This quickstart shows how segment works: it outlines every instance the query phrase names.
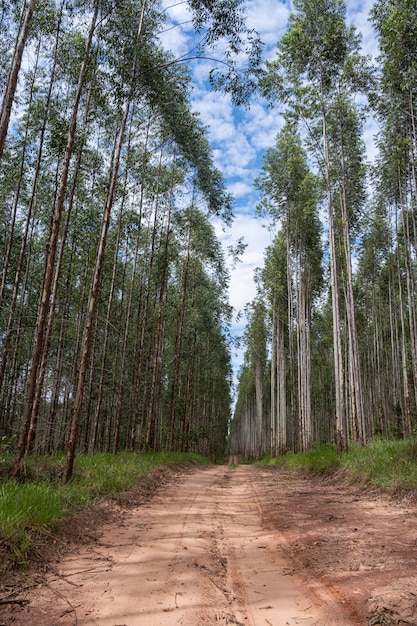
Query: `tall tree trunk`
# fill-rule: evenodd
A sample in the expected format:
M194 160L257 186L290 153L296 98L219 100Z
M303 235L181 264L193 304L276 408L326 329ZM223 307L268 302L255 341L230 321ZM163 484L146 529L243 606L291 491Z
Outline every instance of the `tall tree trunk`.
M126 102L122 118L113 161L110 174L110 181L108 193L102 219L98 250L90 292L79 366L79 371L74 400L67 446L66 461L63 474L63 483L67 484L72 477L77 439L83 402L86 373L90 354L90 349L95 315L106 246L111 213L119 170L122 148L133 95L133 86L137 71L138 55L136 51L131 71L131 77L130 93ZM138 47L143 32L145 9L146 3L143 1L136 41Z
M191 224L189 224L188 235L186 259L184 260L184 264L181 285L181 299L177 322L175 342L174 363L174 368L172 380L171 400L170 405L169 432L168 446L169 450L175 449L175 437L177 421L177 406L180 390L182 351L183 334L188 283L188 277L190 257L191 233Z
M275 307L275 297L272 303L272 327L271 350L271 370L270 377L271 413L270 437L269 450L269 454L273 457L277 455L277 434L278 430L277 391L277 323Z
M86 44L85 52L79 75L74 104L67 138L63 165L54 212L50 236L45 262L45 270L43 286L36 327L32 356L31 368L29 374L23 419L17 449L13 473L14 477L19 477L27 446L27 441L36 389L39 365L42 354L49 310L51 292L60 227L67 187L70 165L76 133L78 112L87 72L94 32L98 15L99 0L96 0L89 33Z
M287 232L286 236L287 280L288 333L289 368L290 376L289 399L290 407L289 411L293 436L293 450L298 450L298 442L296 434L298 419L298 415L297 380L297 372L295 342L294 323L294 300L293 277L293 263L291 251L290 224L290 217L288 214L286 222L286 228Z
M331 291L332 299L333 333L334 367L335 378L336 410L336 442L339 453L347 451L348 447L348 439L347 424L345 402L345 391L343 357L341 332L341 328L339 282L337 266L337 260L335 236L334 213L330 175L330 163L326 119L323 114L323 137L326 183L328 211L328 219L330 254Z
M286 382L286 368L285 345L285 329L284 322L278 318L277 323L277 341L276 350L277 372L277 416L278 420L277 429L277 454L284 454L287 450L287 405Z
M350 244L349 219L346 201L346 191L344 188L341 200L342 210L343 232L343 243L346 268L346 285L345 292L349 353L349 368L350 394L352 421L352 425L355 437L362 446L366 443L366 436L362 389L362 385L358 341L354 301L352 263Z
M36 0L30 0L26 12L17 40L13 56L1 109L0 116L0 162L1 162L4 150L10 119L12 107L17 86L18 78L21 66L23 54L36 4Z
M25 128L25 132L21 157L19 176L16 189L15 194L7 244L3 260L2 276L0 288L0 310L2 307L5 291L10 260L14 240L16 220L26 164L29 128L31 120L31 108L32 108L36 76L39 62L40 46L39 41L36 51L36 56L30 88L29 100L27 106L27 119Z
M47 96L45 104L34 175L33 178L28 210L26 217L19 255L15 272L13 291L10 307L6 335L3 341L3 348L2 359L0 369L0 389L2 388L9 352L10 339L13 325L16 323L15 312L20 285L21 275L22 274L29 233L33 219L39 180L40 176L45 137L53 87L55 80L55 74L57 59L57 53L59 38L61 31L61 25L63 5L62 2L58 19L53 60ZM7 263L5 262L3 270L2 281L0 291L0 307L3 300L6 279Z
M263 430L263 365L261 356L256 350L255 355L255 402L256 410L255 414L256 424L256 435L255 454L255 458L259 459L262 457L263 441L263 436L262 438Z
M164 322L163 317L168 277L168 260L169 238L169 225L168 223L166 241L165 254L166 260L163 271L159 293L154 348L152 375L149 404L146 440L147 445L151 445L151 436L152 428L154 431L154 450L157 434L156 421L158 412L157 410L158 404L157 400L161 375L161 365L163 357L164 343L163 344L164 332Z
M110 174L110 183L102 218L100 235L94 271L89 295L86 318L82 342L80 359L69 432L67 443L67 451L62 483L67 484L72 477L76 446L85 390L85 385L90 353L90 349L94 326L95 315L107 240L107 237L119 168L120 159L129 107L126 105L117 139L116 148Z
M44 342L42 354L39 365L38 376L31 416L27 442L26 453L30 452L33 446L35 437L39 410L46 372L56 307L58 296L58 291L68 232L73 209L75 194L81 167L83 147L82 146L79 152L73 175L72 189L69 195L68 207L63 228L61 229L59 247L50 298L50 303L46 325ZM91 92L91 87L87 97L84 116L83 131L87 129L90 110Z

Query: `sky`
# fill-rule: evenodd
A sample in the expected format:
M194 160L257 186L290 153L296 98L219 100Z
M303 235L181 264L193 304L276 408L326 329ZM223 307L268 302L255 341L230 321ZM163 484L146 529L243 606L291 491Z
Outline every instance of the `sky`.
M231 276L229 294L229 300L235 312L231 333L235 336L242 336L246 323L244 308L256 295L254 271L263 266L264 251L274 237L265 220L256 215L256 207L260 199L253 182L260 173L263 155L268 148L273 146L276 136L282 125L282 118L277 109L270 109L259 96L252 99L248 108L234 106L230 97L211 90L207 79L213 65L211 61L190 62L193 82L191 101L193 109L199 113L201 121L208 130L208 138L212 147L215 165L223 174L229 191L235 198L234 220L231 228L225 228L218 219L213 221L216 232L225 249L242 237L247 247L238 264L230 268ZM256 30L264 44L263 59L274 59L277 42L286 31L289 16L292 9L292 2L277 0L246 0L244 4L248 27ZM193 30L186 3L173 0L162 0L172 27L161 35L163 45L178 57L187 54L193 45ZM377 55L377 44L374 30L368 19L374 0L346 0L347 22L355 25L362 37L363 54ZM369 119L364 129L369 161L374 157L373 138L377 131L374 120ZM232 359L235 383L239 368L243 361L243 348L233 350Z

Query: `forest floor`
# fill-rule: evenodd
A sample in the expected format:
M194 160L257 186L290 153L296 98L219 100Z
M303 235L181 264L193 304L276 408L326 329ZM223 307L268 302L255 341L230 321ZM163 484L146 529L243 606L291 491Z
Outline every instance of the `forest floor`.
M412 499L397 501L347 485L342 476L330 478L300 477L279 468L230 465L193 468L159 469L144 484L114 500L103 501L98 507L66 521L55 532L40 534L34 551L38 554L38 567L23 578L1 581L0 624L27 626L153 626L234 624L252 626L319 626L417 624L417 502Z

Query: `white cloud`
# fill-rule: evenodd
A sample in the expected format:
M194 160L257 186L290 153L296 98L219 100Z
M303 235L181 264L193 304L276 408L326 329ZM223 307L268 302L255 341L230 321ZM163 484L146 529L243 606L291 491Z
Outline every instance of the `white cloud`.
M186 28L188 24L188 30L192 31L192 24L189 23L192 21L192 14L187 3L185 2L176 2L172 0L162 0L162 7L165 13L170 16L171 21L174 23L183 25Z
M284 32L290 12L287 4L280 2L271 3L271 0L249 0L246 5L246 9L247 23L249 27L255 29L259 34L262 41L268 46L275 46L278 39Z
M217 235L226 248L242 237L248 245L239 263L232 269L229 295L231 304L237 312L242 312L246 304L253 300L256 294L256 288L253 277L255 269L263 265L265 249L271 242L273 236L263 225L263 221L254 215L258 197L252 181L259 175L263 152L274 144L276 136L282 126L283 121L278 109L270 109L260 97L254 99L248 109L234 107L230 96L212 92L208 84L209 74L216 64L208 59L190 62L189 67L193 74L192 107L199 112L202 124L208 128L208 136L212 146L215 164L223 173L230 191L236 199L235 219L231 228L224 231L219 221L214 221ZM248 27L256 29L265 44L264 58L273 59L276 53L276 44L285 31L292 6L291 0L246 0L245 7ZM374 0L347 0L347 22L354 23L363 38L363 52L374 57L378 54L376 35L368 18ZM192 49L193 43L189 23L190 17L184 1L169 10L172 20L183 25L164 33L164 45L171 48L177 56ZM369 119L364 127L364 139L368 148L368 158L373 159L376 153L374 139L377 129L374 120ZM233 324L232 333L239 336L243 333L246 320L244 316ZM243 348L232 356L235 373L243 360ZM166 9L173 0L163 0L163 5Z
M362 45L363 51L366 55L370 55L375 58L378 54L378 44L375 31L369 19L370 13L374 3L374 0L365 0L362 2L347 2L347 19L349 23L353 23L362 36Z
M250 139L253 148L259 152L263 152L274 144L276 135L284 123L278 109L269 109L264 102L258 101L253 102L247 114L244 126L244 131Z
M251 185L242 181L238 181L228 186L228 191L236 198L241 198L246 196L251 193L253 189Z
M164 27L159 36L161 43L165 49L172 52L176 58L180 57L187 53L190 49L191 35L193 34L192 15L186 2L180 2L176 3L171 0L163 0L162 5L163 13L167 18L167 22Z
M230 303L234 308L236 313L243 312L244 306L256 296L256 287L253 278L255 269L262 266L265 249L271 242L271 234L265 226L265 221L253 214L242 212L236 216L231 227L224 229L222 224L218 219L213 222L217 236L226 250L228 246L234 245L242 236L247 247L234 268L230 267L231 275L230 290L229 288Z
M248 138L244 134L239 132L235 128L235 132L230 136L228 140L223 140L220 147L222 154L223 165L227 176L242 176L250 164L255 164L255 160L257 156L256 152L251 146Z
M254 271L263 265L263 259L266 248L272 242L272 235L267 229L263 220L248 212L247 206L245 210L238 214L230 228L225 228L219 220L212 220L216 233L226 252L228 247L235 244L242 236L247 246L239 262L232 266L230 257L228 260L231 276L229 291L229 301L234 309L234 322L231 330L234 337L242 337L247 323L247 319L244 312L244 307L256 297L256 286L254 280ZM237 384L237 376L244 359L245 346L241 346L232 350L231 358L234 375L234 383Z
M211 126L225 121L229 122L233 122L234 118L234 109L231 97L227 94L221 94L210 90L206 81L206 84L197 88L195 86L192 92L192 103L195 109L199 112L202 121L204 125ZM205 76L207 82L208 70Z
M188 48L188 41L182 30L180 26L175 26L161 32L159 37L164 48L168 51L172 52L175 58L179 58L183 56L187 52Z

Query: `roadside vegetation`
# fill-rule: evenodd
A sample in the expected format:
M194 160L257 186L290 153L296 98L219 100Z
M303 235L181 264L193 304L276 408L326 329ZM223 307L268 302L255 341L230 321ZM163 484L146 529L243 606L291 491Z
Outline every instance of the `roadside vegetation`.
M73 480L65 487L61 480L65 459L65 455L57 455L52 457L28 456L25 463L25 472L20 481L7 478L14 460L10 454L0 455L0 475L4 477L0 485L0 543L7 545L17 561L24 564L32 544L32 534L44 528L53 529L58 520L94 505L106 496L115 495L135 487L158 466L188 462L205 464L207 460L195 454L167 452L139 454L124 452L117 455L107 454L81 455L77 457Z
M115 496L135 487L158 467L181 463L208 464L208 460L201 456L189 453L166 452L156 453L140 453L122 452L116 455L103 453L91 455L77 455L73 479L65 486L61 481L66 455L44 456L31 455L26 458L24 473L19 481L9 478L13 464L13 453L4 447L0 457L0 544L7 548L15 563L27 564L35 535L40 531L53 532L60 520L93 506L107 496ZM377 439L364 446L351 444L348 453L338 454L335 444L323 444L308 452L295 453L291 452L277 457L266 456L255 464L279 467L295 472L318 476L337 476L342 480L397 497L417 494L417 438L403 440L387 441Z
M357 484L394 496L417 495L417 437L404 440L387 441L376 439L365 446L351 445L348 452L338 455L336 445L323 444L310 451L301 453L294 453L290 452L283 456L275 457L265 457L257 464L279 466L294 471L321 476L342 472L350 483Z

